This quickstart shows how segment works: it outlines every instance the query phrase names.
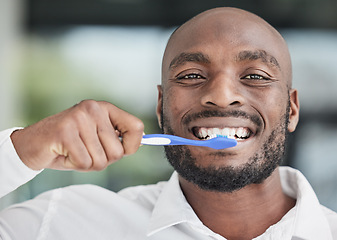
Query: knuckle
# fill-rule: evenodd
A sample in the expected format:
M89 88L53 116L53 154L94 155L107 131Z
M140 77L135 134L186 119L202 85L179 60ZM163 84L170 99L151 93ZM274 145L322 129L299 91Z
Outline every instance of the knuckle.
M73 120L77 123L79 123L83 121L83 120L87 118L87 113L81 109L79 109L73 113L72 120Z
M96 161L95 162L92 167L92 169L96 171L100 171L106 168L107 166L107 162L105 158L104 160Z
M98 102L94 100L82 100L78 105L79 112L85 113L89 114L93 116L99 112L101 108L99 102Z
M115 162L121 159L121 157L122 159L124 155L124 151L122 147L121 148L117 148L112 151L112 152L108 157L108 161L111 162Z
M96 117L100 114L100 108L99 103L93 100L84 100L78 104L76 108L74 108L69 117L69 120L74 122L75 126L80 126L84 124L89 124L93 122Z
M91 100L86 100L85 103L85 107L91 114L91 112L95 112L100 109L99 103L97 101Z
M88 170L93 166L93 165L91 161L79 161L76 163L76 167L80 170L85 170L83 171Z
M82 107L86 107L94 104L98 104L97 103L95 100L89 99L84 100L80 101L77 105Z
M135 118L133 125L133 130L137 132L143 132L144 130L144 125L142 121L137 118Z

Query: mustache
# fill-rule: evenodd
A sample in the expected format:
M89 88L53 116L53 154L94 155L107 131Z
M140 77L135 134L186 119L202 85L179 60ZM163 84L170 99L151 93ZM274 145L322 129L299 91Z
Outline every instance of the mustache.
M255 124L259 127L261 127L263 123L261 119L258 115L249 114L243 111L239 110L234 110L223 112L225 111L209 110L205 110L203 111L186 115L182 122L186 125L193 121L201 118L218 117L231 117L247 119L254 123Z

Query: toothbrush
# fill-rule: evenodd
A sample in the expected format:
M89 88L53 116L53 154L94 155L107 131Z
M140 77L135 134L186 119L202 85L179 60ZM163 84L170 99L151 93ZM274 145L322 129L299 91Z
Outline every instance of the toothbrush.
M217 135L217 136L218 137L207 140L193 140L180 137L171 135L163 134L147 134L149 135L144 135L141 144L146 145L157 145L155 146L164 145L187 145L200 146L209 147L215 149L223 149L233 147L237 145L237 141L234 139L228 138L225 136L221 136Z

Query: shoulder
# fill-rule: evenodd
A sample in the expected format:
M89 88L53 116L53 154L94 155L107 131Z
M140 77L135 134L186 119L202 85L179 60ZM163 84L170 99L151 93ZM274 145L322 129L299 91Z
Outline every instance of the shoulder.
M84 201L86 202L87 206L93 204L95 205L100 204L101 206L115 204L120 202L134 204L154 204L162 191L167 182L158 182L157 184L143 185L129 187L117 192L112 191L99 186L87 184L81 185L74 185L67 187L54 190L40 195L38 198L59 199L66 200L67 203L74 204Z
M110 211L116 212L134 209L135 211L141 209L152 210L166 183L167 182L160 182L156 184L135 186L126 188L118 192L117 193L99 186L87 184L79 185L74 185L46 192L40 195L36 199L32 200L38 202L45 201L44 205L52 205L50 206L56 205L64 211L75 211L81 212L90 210L97 211L106 211L107 208Z
M153 202L160 194L163 187L165 186L166 182L158 182L160 183L149 185L142 185L125 188L117 193L108 189L98 186L89 184L77 185L73 185L61 188L50 190L42 193L33 199L22 203L11 206L9 209L24 208L29 208L40 209L40 211L47 211L49 205L61 205L64 207L68 207L72 209L78 209L84 206L94 206L109 207L106 205L115 205L116 203L123 202L125 203L130 202Z
M128 187L117 192L98 186L89 184L77 185L73 185L63 188L52 190L51 192L47 192L40 195L39 198L44 198L44 194L49 198L51 194L54 195L61 195L67 198L84 198L88 200L99 201L100 199L115 198L120 198L125 200L136 201L143 199L148 199L155 198L160 195L161 191L168 182L164 181L163 182L159 182L155 184L143 185L134 186ZM56 192L60 191L60 193Z
M118 195L129 200L138 204L141 204L145 206L153 206L157 200L163 189L166 186L167 182L165 181L166 182L159 182L156 184L135 186L126 188L118 192Z

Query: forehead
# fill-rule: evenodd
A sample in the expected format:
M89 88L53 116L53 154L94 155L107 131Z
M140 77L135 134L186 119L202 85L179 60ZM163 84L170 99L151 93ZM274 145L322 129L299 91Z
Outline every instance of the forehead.
M286 68L288 56L288 51L283 39L278 32L263 20L256 16L245 12L228 12L216 11L200 15L181 26L172 36L168 44L164 55L163 64L163 74L165 74L165 70L169 70L170 66L182 53L195 52L201 52L211 57L217 55L227 59L231 54L231 59L242 58L253 60L255 58L262 60L267 58L281 67Z

